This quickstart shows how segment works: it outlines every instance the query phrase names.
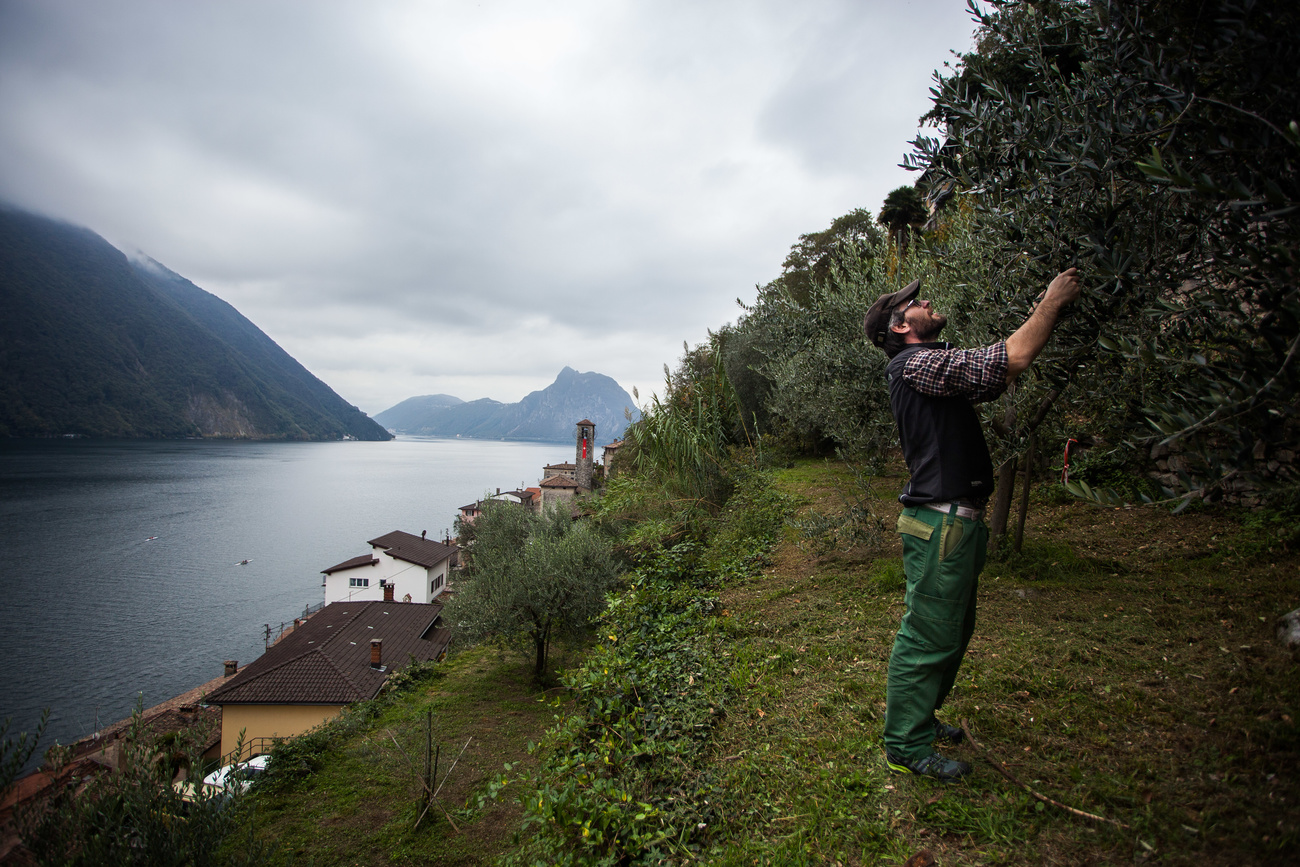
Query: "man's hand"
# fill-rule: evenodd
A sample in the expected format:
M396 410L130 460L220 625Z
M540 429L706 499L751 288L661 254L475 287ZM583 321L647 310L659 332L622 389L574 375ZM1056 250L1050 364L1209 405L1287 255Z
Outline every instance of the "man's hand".
M1081 290L1078 278L1077 268L1072 267L1058 274L1049 285L1042 299L1043 304L1052 304L1057 311L1073 302L1079 297Z
M1062 310L1077 299L1081 291L1076 268L1070 268L1057 275L1049 285L1029 319L1006 340L1008 359L1007 382L1011 383L1027 368L1042 350Z

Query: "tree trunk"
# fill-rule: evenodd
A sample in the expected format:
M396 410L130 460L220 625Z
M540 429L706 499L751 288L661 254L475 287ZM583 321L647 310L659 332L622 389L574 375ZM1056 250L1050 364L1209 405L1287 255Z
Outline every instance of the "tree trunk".
M545 624L533 633L535 648L535 679L539 684L544 682L549 646L549 636L551 628L551 618L547 617Z
M1025 464L1018 518L1014 538L1013 549L1015 553L1019 553L1022 547L1024 528L1029 502L1029 498L1035 454L1036 440L1036 431L1030 434L1025 457Z
M1014 491L1017 462L1015 456L1007 458L998 469L994 502L989 521L989 540L988 549L991 554L997 552L1001 540L1005 534Z
M994 503L989 518L989 540L988 553L995 554L998 550L1002 539L1005 535L1014 491L1017 460L1013 454L998 468ZM1050 391L1040 403L1034 415L1020 432L1015 429L1015 411L1009 401L999 434L1006 436L1026 433L1032 436L1062 391L1058 387ZM1023 525L1025 504L1019 521ZM1019 551L1019 542L1014 542L1015 551ZM996 418L993 427L999 428ZM1027 494L1027 489L1022 494L1022 500Z

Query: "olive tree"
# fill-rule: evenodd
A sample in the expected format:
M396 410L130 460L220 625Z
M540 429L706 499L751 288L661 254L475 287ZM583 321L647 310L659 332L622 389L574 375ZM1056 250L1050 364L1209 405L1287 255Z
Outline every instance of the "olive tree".
M918 137L908 161L929 184L955 184L976 213L972 234L987 263L987 282L977 294L972 316L985 331L1005 334L1022 320L1038 292L1062 266L1078 265L1086 291L1017 397L1027 411L1002 418L1003 445L1016 449L1068 387L1073 412L1110 427L1143 448L1162 440L1230 460L1207 458L1202 467L1208 477L1236 471L1251 454L1267 454L1294 438L1297 326L1295 214L1300 137L1290 123L1300 114L1295 76L1300 28L1294 4L1274 0L1183 4L1162 0L1025 3L993 0L988 11L970 6L979 27L977 46L951 73L938 76L930 120L942 126L943 138Z
M538 514L515 503L488 501L472 525L463 524L458 528L467 545L466 564L443 618L470 641L493 640L532 656L537 681L544 681L550 645L555 638L576 638L586 634L602 608L619 572L610 544L589 521L575 521L567 508L550 508Z

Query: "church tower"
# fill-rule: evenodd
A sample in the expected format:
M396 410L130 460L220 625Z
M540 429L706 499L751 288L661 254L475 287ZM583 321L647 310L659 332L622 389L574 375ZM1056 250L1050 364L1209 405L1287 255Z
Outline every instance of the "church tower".
M592 488L593 460L595 425L589 420L585 419L577 423L576 440L575 480L580 490L588 493Z

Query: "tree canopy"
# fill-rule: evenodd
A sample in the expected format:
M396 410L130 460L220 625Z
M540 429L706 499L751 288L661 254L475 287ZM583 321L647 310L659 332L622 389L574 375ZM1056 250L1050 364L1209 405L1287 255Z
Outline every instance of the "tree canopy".
M901 252L907 248L912 233L921 227L929 215L921 195L914 186L907 185L897 188L888 194L882 206L878 219L879 223L887 227L892 244Z
M1199 455L1203 479L1250 472L1255 462L1296 439L1295 357L1300 334L1296 274L1300 92L1293 74L1300 56L1300 12L1284 0L1248 2L1024 3L995 0L988 12L970 6L979 25L978 46L951 75L939 75L930 119L943 123L944 139L920 137L907 161L931 184L952 183L977 206L974 236L990 267L991 281L983 293L992 330L1002 330L1021 316L1026 300L1067 263L1081 268L1086 292L1073 316L1057 330L1055 362L1042 366L1051 389L1076 380L1085 401L1107 401L1102 390L1128 399L1128 417L1148 427L1126 431L1135 446L1163 441ZM1106 379L1088 376L1101 365ZM1114 357L1098 359L1099 345Z
M459 522L457 535L467 546L467 565L456 583L456 594L448 604L443 618L470 640L494 640L533 656L535 677L543 680L552 639L579 636L589 630L619 572L610 544L589 521L573 521L566 508L536 513L517 504L488 500L474 523Z

